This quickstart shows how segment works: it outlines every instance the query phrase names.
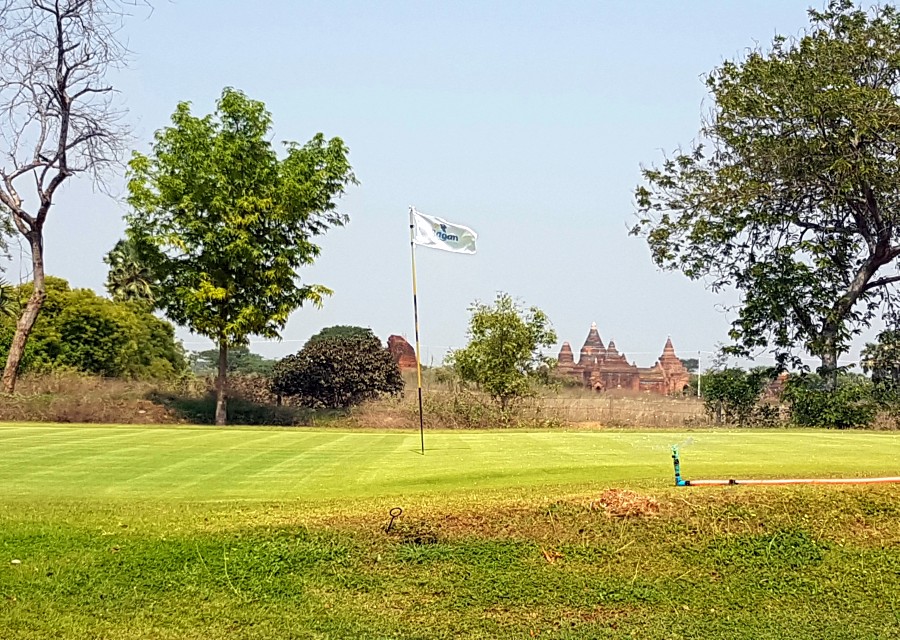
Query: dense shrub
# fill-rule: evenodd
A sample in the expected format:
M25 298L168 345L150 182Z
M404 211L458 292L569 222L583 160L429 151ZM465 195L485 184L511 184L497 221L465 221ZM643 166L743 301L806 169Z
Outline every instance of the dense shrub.
M310 406L338 409L347 408L384 394L397 395L403 391L403 382L398 366L378 338L371 334L367 336L354 335L319 338L308 342L297 354L286 357L275 366L272 383L272 390L279 395L299 397Z
M109 377L150 378L174 378L185 369L184 352L174 337L174 329L171 324L154 316L147 305L136 302L115 302L99 296L89 289L70 289L67 281L54 277L46 277L47 298L27 344L22 366L23 372L67 370ZM0 357L6 358L15 328L15 318L1 317L0 322ZM32 292L32 285L28 283L15 288L19 303L23 305Z
M870 425L877 415L878 405L873 394L874 389L872 382L863 376L849 375L840 376L836 389L827 389L823 379L816 375L802 375L789 377L782 397L789 404L792 423L800 426L842 428L865 427Z
M706 410L718 423L748 425L769 425L777 419L777 409L761 401L764 389L775 378L775 371L770 368L760 367L748 371L738 368L729 368L708 373L703 377L702 388Z

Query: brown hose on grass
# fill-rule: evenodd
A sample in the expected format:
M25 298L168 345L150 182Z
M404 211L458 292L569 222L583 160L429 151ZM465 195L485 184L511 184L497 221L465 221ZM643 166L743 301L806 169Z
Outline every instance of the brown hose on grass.
M807 484L869 484L892 483L900 483L900 476L896 477L864 478L825 478L803 479L760 479L738 480L734 479L722 480L715 479L707 480L693 480L683 481L682 486L706 486L737 485L784 485Z

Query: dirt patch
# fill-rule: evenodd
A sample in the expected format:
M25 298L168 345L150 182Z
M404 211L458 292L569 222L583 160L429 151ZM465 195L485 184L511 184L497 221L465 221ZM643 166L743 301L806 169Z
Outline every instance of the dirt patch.
M598 499L591 501L591 508L603 510L606 515L612 517L638 517L655 516L660 512L660 504L654 497L645 496L629 490L610 489L603 492Z

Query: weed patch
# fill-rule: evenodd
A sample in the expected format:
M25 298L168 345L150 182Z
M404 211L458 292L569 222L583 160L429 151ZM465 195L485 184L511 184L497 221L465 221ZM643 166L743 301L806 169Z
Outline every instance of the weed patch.
M729 536L713 540L708 547L707 555L718 569L738 568L743 569L758 569L762 568L781 569L803 569L821 563L827 546L812 539L805 531L788 531L759 535L747 535Z

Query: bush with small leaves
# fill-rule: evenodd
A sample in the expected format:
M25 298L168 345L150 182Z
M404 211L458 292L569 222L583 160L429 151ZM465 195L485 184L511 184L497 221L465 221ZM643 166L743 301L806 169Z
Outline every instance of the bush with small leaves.
M707 413L719 423L729 424L750 425L770 424L774 419L770 408L760 402L763 391L768 383L774 379L775 371L769 368L761 367L748 371L738 368L727 368L705 374L703 378L703 395Z
M399 395L403 390L403 381L398 367L389 352L375 336L352 335L344 337L321 338L309 341L298 353L284 358L276 364L271 387L276 394L284 396L298 396L311 406L338 409L344 409L383 395Z
M878 410L878 405L873 393L873 383L862 375L843 375L839 377L837 387L830 390L823 379L816 375L790 376L782 397L789 403L792 423L801 426L839 428L856 428L869 426L875 418Z

